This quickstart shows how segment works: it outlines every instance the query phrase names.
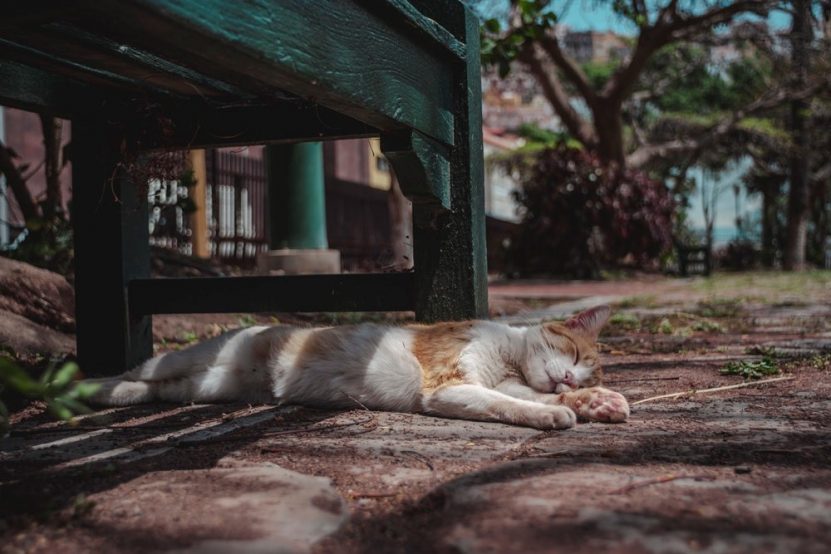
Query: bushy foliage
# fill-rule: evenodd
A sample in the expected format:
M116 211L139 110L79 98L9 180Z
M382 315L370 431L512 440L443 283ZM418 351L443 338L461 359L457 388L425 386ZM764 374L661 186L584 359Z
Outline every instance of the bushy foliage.
M79 370L78 366L71 362L64 363L60 368L53 365L42 374L39 379L35 379L12 359L4 355L0 359L0 439L4 438L9 430L9 414L1 395L7 387L12 393L24 396L30 399L44 401L51 415L64 420L71 420L74 415L87 413L91 410L82 402L94 394L100 385L75 381L75 377Z
M71 223L59 212L55 217L49 218L40 217L27 221L26 225L14 242L0 250L0 254L21 261L67 276L71 274L74 255Z
M523 275L550 274L584 278L597 276L601 269L628 264L644 267L653 266L672 245L672 220L674 201L666 187L639 171L607 169L598 158L583 150L560 145L529 156L515 157L506 162L521 184L515 196L522 209L522 221L507 251L508 265L512 271Z

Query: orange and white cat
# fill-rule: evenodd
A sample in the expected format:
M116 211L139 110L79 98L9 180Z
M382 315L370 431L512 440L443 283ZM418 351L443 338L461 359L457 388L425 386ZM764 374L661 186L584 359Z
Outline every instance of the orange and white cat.
M444 417L501 422L543 429L561 429L573 426L577 419L620 423L629 417L629 408L624 396L600 387L602 374L595 343L600 330L610 315L609 307L603 306L581 312L562 324L550 323L519 328L489 320L401 326L366 324L328 328L272 327L257 326L233 331L183 350L160 355L119 377L94 380L102 385L92 402L106 405L126 405L158 400L180 402L212 402L229 401L272 402L323 407L354 407L359 405L373 409L406 412L421 412Z

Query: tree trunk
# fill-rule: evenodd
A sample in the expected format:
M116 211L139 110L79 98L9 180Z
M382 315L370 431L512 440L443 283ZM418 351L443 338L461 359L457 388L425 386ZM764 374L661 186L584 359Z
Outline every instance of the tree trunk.
M823 267L825 263L825 252L830 230L829 227L829 189L831 189L828 180L820 180L814 184L810 202L811 210L812 233L809 238L808 255L809 261L819 267Z
M761 259L763 267L768 268L773 268L776 257L777 215L777 197L779 196L780 188L779 184L770 182L765 184L762 193L762 216Z
M788 206L787 233L783 265L785 270L794 271L803 270L805 263L806 239L809 214L809 189L808 178L809 166L807 142L808 128L805 113L809 104L803 100L793 100L791 104L791 132L793 140L793 149L790 162L790 188ZM794 74L794 90L804 89L807 80L808 72L808 48L810 41L811 29L810 0L793 0L792 55L792 62Z
M13 161L10 150L0 141L0 172L6 176L7 183L12 192L17 203L24 221L29 221L36 218L40 215L38 208L31 194L21 173Z
M391 185L388 196L388 204L390 219L393 266L398 270L406 270L413 267L413 244L412 235L413 231L412 210L411 202L403 195L396 176L392 172L391 179Z
M620 104L604 99L599 99L593 108L594 129L598 138L597 153L601 160L606 163L614 163L620 168L624 167L626 163L625 152L623 140L623 127L622 108Z
M63 203L60 179L60 174L63 166L61 152L62 130L62 120L43 114L39 114L43 135L45 158L46 201L43 206L44 218L50 220L63 211Z

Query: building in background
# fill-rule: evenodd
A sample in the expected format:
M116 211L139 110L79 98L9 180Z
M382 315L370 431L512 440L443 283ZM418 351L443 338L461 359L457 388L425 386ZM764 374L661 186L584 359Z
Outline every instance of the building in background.
M622 60L629 56L631 50L630 39L612 32L586 31L576 32L567 30L563 35L563 42L564 50L577 62L582 64L590 62L597 63L606 63L617 60Z
M559 118L554 112L550 104L545 98L539 85L534 77L518 63L513 63L510 72L503 80L494 69L484 70L482 79L483 124L485 128L515 132L524 125L532 125L552 131L558 131L562 128Z
M487 216L508 222L515 223L519 221L516 201L513 195L519 185L500 162L519 148L525 144L525 140L515 135L504 133L485 127L483 131L483 146L485 162L485 176L484 180L485 196L485 210Z

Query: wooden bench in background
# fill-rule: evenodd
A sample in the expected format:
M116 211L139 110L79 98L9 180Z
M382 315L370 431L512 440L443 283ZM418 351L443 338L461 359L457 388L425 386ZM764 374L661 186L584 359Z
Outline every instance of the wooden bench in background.
M486 316L487 303L483 195L478 20L457 0L82 0L33 0L6 5L0 25L0 103L71 118L78 356L86 374L115 374L152 354L151 314L290 311L414 310L418 319L426 321ZM124 169L125 154L139 161L141 153L162 150L380 136L384 153L396 169L403 191L414 203L414 273L179 279L149 279L148 203Z

